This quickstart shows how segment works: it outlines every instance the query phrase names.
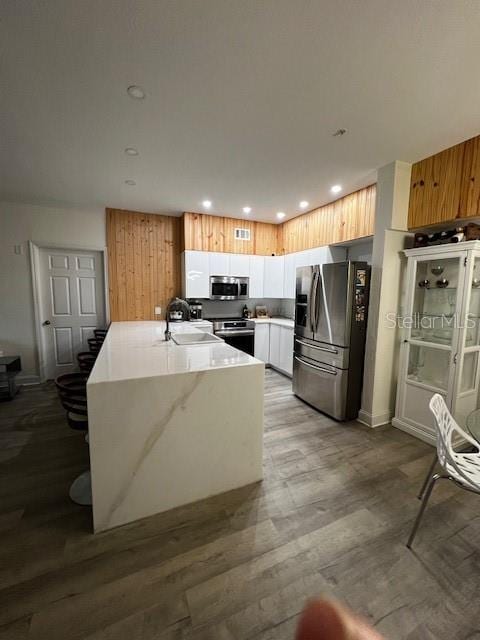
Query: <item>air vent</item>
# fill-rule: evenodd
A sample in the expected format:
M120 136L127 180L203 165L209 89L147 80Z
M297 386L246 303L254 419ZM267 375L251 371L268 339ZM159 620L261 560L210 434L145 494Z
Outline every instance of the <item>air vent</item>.
M249 241L250 239L250 229L242 228L235 228L234 236L236 240L240 240Z

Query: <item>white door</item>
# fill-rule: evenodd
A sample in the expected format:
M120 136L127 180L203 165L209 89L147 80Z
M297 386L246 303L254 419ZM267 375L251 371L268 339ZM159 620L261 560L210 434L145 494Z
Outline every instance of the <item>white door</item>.
M102 252L94 251L80 251L49 249L41 249L39 253L40 263L40 310L43 335L43 359L45 376L49 379L54 378L63 373L68 373L77 369L77 352L88 350L88 338L92 337L94 328L105 327L105 300L103 258Z

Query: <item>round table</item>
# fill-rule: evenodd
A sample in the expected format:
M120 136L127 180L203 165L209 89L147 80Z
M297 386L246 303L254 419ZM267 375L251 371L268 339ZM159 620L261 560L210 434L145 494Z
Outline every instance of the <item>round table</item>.
M480 409L476 409L467 416L466 421L466 427L471 436L480 443Z

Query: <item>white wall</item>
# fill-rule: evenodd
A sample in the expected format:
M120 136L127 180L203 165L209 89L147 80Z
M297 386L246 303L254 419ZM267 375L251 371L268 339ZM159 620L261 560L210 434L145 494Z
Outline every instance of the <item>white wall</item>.
M408 206L410 189L411 164L396 161L378 170L378 174L372 261L372 268L362 400L362 407L358 419L369 426L374 427L389 423L394 411L398 362L399 334L386 320L387 314L392 312L396 313L399 307L404 261L402 250L405 246L405 240L409 235L407 231Z
M354 244L348 247L347 254L347 260L352 261L364 261L370 264L372 263L373 243L373 239L367 241L359 243Z
M30 261L28 245L29 239L40 246L50 246L55 245L67 248L103 249L106 244L105 213L103 208L91 209L60 208L1 202L0 207L0 351L4 351L5 355L21 355L24 381L34 381L38 373L34 321ZM15 254L15 246L20 247L21 254Z

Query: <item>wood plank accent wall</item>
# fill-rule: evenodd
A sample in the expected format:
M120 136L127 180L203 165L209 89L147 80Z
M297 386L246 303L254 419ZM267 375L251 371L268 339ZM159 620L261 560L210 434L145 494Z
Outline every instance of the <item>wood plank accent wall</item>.
M336 201L289 220L281 225L278 249L280 253L290 253L316 247L373 235L374 229L376 185L375 184L343 197Z
M408 221L409 229L416 229L467 218L480 216L480 135L449 148L412 165Z
M112 321L139 320L155 320L154 307L159 305L164 309L167 302L181 291L181 272L180 261L182 226L181 218L112 209L106 209L106 222L108 255L110 316Z
M248 220L216 216L205 214L186 212L183 217L184 231L184 250L211 251L242 254L271 255L277 252L278 243L279 225ZM234 235L235 228L244 228L250 230L251 240L235 240Z
M325 245L374 235L374 224L376 185L372 185L341 198L334 202L277 225L273 224L197 213L184 213L184 250L212 251L263 255L290 253ZM235 227L248 228L251 232L251 241L234 240L234 231Z

